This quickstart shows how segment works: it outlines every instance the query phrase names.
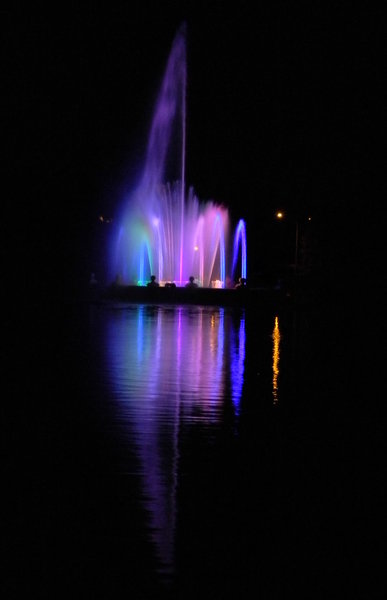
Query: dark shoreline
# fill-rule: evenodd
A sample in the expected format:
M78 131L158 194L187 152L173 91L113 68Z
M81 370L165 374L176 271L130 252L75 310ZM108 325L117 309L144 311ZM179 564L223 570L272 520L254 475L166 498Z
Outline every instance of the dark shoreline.
M117 286L113 285L101 290L97 289L90 289L90 295L91 299L100 300L113 300L117 301L128 302L180 304L192 304L222 306L226 306L245 307L249 306L256 307L263 304L279 305L288 304L289 298L282 291L272 290L241 288L243 289L232 289L198 288L194 289L174 287L176 288L158 287L153 288L138 286Z

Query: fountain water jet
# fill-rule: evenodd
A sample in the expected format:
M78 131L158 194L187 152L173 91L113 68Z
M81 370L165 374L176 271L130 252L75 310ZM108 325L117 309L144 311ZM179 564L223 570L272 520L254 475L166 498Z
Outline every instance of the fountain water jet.
M124 283L143 285L153 272L162 286L166 282L173 282L178 286L185 285L190 275L194 276L202 287L225 287L228 259L228 245L230 233L230 218L226 207L213 201L200 202L191 186L187 191L185 182L186 124L186 29L184 23L178 31L173 42L152 120L143 172L138 185L129 195L124 204L120 229L113 245L112 273L118 274ZM244 221L240 220L236 229L233 250L232 272L228 275L232 281L238 261L238 249L241 244L241 275L246 278L246 233ZM171 163L170 157L172 148L177 142L180 148L179 159ZM171 164L179 172L171 172Z

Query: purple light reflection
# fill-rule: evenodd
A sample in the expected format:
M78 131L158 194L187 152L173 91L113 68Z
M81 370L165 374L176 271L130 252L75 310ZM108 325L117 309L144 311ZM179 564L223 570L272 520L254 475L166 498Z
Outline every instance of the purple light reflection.
M134 447L141 465L140 474L143 488L144 502L149 514L149 530L159 558L167 575L172 572L174 563L174 539L176 524L176 494L179 466L179 438L181 427L207 427L210 432L222 422L224 402L231 395L237 415L243 386L245 341L244 318L240 322L238 335L234 332L230 314L223 308L211 308L198 306L180 307L133 305L124 310L112 312L107 320L106 365L114 402L117 422L123 433ZM226 388L231 378L232 390Z
M232 399L236 415L239 416L240 412L240 404L244 380L245 356L245 339L246 335L245 330L245 317L243 314L240 319L238 335L234 329L232 332L232 341L230 349L231 362L230 363L232 394Z

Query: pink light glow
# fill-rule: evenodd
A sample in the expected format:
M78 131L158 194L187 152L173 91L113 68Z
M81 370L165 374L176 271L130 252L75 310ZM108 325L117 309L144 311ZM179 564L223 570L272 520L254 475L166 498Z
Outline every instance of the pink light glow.
M172 282L183 286L192 274L202 287L210 287L215 280L220 282L220 287L225 287L228 253L229 229L229 215L226 207L213 201L200 202L191 187L187 188L185 182L186 106L186 55L185 26L182 26L175 37L154 112L143 171L138 186L127 196L123 210L120 232L114 243L112 262L112 277L119 273L124 283L135 284L149 280L151 274L156 274L160 283ZM173 183L165 182L167 160L170 146L176 142L175 137L181 142L181 160L175 165L176 171L173 175ZM245 235L244 231L243 248L245 253ZM236 236L242 233L239 227ZM246 277L245 268L242 276Z

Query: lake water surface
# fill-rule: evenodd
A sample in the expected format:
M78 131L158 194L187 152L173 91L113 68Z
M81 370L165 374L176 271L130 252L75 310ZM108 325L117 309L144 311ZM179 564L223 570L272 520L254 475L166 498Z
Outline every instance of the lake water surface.
M216 598L237 597L283 598L295 590L301 597L331 598L333 585L344 594L356 587L355 569L361 547L372 539L371 529L358 525L365 516L363 490L364 470L347 425L350 415L348 398L349 360L343 341L346 334L339 323L312 311L295 311L287 306L251 309L187 305L75 303L67 306L61 320L64 329L46 369L55 363L47 410L37 413L30 426L36 436L33 458L23 457L26 478L17 478L21 496L28 490L31 532L19 523L12 536L20 564L28 564L29 577L23 579L27 591L31 577L42 598L82 593L85 598ZM21 581L15 576L8 597Z
M86 453L90 453L90 465L97 472L86 474L82 501L93 509L80 524L84 547L81 553L80 575L94 585L118 585L127 589L158 588L200 596L204 590L249 589L254 582L275 588L277 582L268 580L268 568L277 554L276 491L281 444L277 413L281 402L281 370L286 371L286 338L292 335L278 313L252 315L243 309L202 306L110 305L88 307L86 332L78 349L85 353L80 375L87 398L81 398L86 421Z

